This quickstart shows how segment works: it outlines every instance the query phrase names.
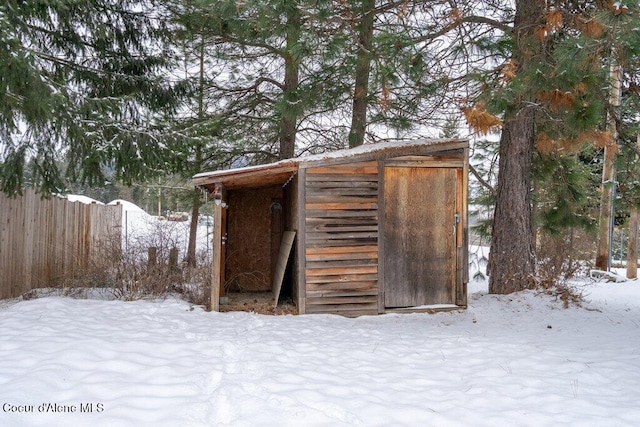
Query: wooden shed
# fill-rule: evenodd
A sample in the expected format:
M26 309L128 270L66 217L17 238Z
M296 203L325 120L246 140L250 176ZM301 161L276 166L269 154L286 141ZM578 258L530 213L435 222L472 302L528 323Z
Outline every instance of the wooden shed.
M390 312L465 307L468 276L467 211L468 142L463 140L424 139L420 140L385 142L313 156L280 161L272 164L202 173L193 178L194 184L211 192L216 200L214 213L212 310L219 310L219 295L224 295L225 286L245 291L273 291L276 302L282 288L296 303L299 313L333 313L352 316Z

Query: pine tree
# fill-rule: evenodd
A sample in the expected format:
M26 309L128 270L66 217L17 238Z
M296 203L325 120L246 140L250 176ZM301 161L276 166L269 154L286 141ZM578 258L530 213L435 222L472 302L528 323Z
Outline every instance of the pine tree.
M161 71L170 57L163 49L161 41L166 34L163 9L158 1L122 0L92 0L84 2L7 0L0 7L0 137L3 142L3 151L0 155L0 189L10 193L19 191L28 159L42 189L46 191L61 191L64 187L63 174L91 183L104 183L106 175L126 181L141 178L162 169L165 161L166 148L158 142L159 130L154 128L154 112L162 108L171 109L179 89L163 79ZM56 164L64 156L68 165L67 171L61 171Z
M228 141L237 142L236 146L242 146L246 162L260 163L294 156L299 117L305 109L305 103L300 97L300 65L307 52L307 46L301 41L301 32L304 24L299 2L290 0L252 1L238 3L234 1L189 1L184 2L187 7L178 11L179 19L186 29L185 36L196 33L202 35L205 45L203 53L207 58L208 70L204 91L208 108L217 110L217 121L226 123L219 138Z
M367 125L367 115L369 92L369 81L371 69L372 54L374 30L375 8L376 7L375 0L360 0L359 11L359 18L356 26L357 30L357 55L353 96L351 125L349 135L349 147L353 148L360 145L364 142L365 132Z
M533 237L531 205L531 177L534 146L541 155L549 156L554 165L548 172L560 173L569 184L565 198L557 198L554 211L545 213L547 226L571 223L569 212L581 203L582 174L576 172L575 155L588 145L604 146L611 145L611 137L604 127L608 93L607 89L608 53L612 51L604 41L609 39L610 27L602 22L627 19L634 14L631 7L609 4L607 8L600 4L560 2L548 6L545 2L521 1L516 3L513 37L506 37L503 45L511 55L504 59L502 67L493 74L479 74L486 76L482 82L490 95L485 98L476 98L474 103L464 111L469 123L477 129L485 131L500 127L502 131L500 146L500 166L492 238L492 252L490 266L490 291L498 293L511 292L535 285L535 256L533 250ZM637 35L637 31L629 31L614 43L618 45L638 46L638 42L631 42ZM504 52L498 43L487 44L496 59Z
M490 293L508 293L530 287L534 284L535 268L535 257L532 227L531 196L530 192L535 125L535 111L532 107L534 96L526 90L520 90L506 98L499 153L499 170L496 189L496 205L493 220L491 250L488 272L490 277L489 288ZM535 29L541 24L544 8L544 2L537 0L515 0L514 37L510 62L513 66L513 76L512 87L518 79L524 86L529 83L528 75L536 69L542 49L540 41L535 34Z

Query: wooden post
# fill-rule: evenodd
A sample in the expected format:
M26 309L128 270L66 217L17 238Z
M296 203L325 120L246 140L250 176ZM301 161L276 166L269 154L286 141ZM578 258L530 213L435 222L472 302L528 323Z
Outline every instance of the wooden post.
M214 199L213 222L212 255L212 269L211 292L210 310L215 311L219 311L220 300L221 292L224 293L224 254L226 247L222 239L226 239L224 231L226 219L224 213L226 205L225 201L226 197L224 186L220 183L216 183L213 192Z
M220 279L220 297L224 297L226 294L225 288L226 278L225 272L226 268L226 255L227 233L227 206L225 202L226 200L226 190L223 194L223 200L222 204L220 225L221 227L221 240L220 263L220 271L219 275Z
M611 134L611 142L604 147L604 157L601 188L602 194L599 214L597 251L596 258L596 268L603 270L610 270L611 238L611 233L613 212L615 177L615 161L618 149L617 144L617 134L614 114L610 114L608 118L607 129ZM611 85L609 102L611 107L617 111L620 104L621 90L622 68L618 65L612 62L610 72L610 81Z
M157 248L155 247L149 247L148 250L148 261L147 266L148 270L152 270L156 268L157 262Z
M629 279L633 279L637 278L638 256L638 206L634 205L630 209L630 213L628 235L627 260L627 264L626 277ZM637 145L640 149L640 134L637 135Z
M282 237L283 231L283 218L282 199L273 198L271 204L270 210L271 218L271 237L270 235L271 243L271 267L269 281L272 282L276 276L277 267L278 263Z
M178 255L178 250L175 246L170 249L169 254L169 272L173 272L177 271Z
M221 224L222 214L222 206L216 202L213 208L213 222L212 255L212 268L211 291L210 309L213 311L219 311L220 283L220 278L222 242Z
M627 279L633 279L637 278L637 270L638 264L637 260L638 256L637 244L638 236L638 207L634 205L630 208L630 212L628 236L627 264L626 275Z

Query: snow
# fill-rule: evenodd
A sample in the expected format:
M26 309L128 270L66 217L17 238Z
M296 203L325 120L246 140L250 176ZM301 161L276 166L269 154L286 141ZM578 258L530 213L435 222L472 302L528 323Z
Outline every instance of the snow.
M116 199L108 203L108 205L122 205L124 213L125 212L129 212L148 215L144 210L132 202L122 199Z
M78 202L86 204L92 204L94 203L102 205L105 204L92 198L87 196L82 195L68 194L64 194L66 195L61 195L61 197L66 198L68 201L73 202Z
M179 300L131 302L53 297L0 303L0 425L15 426L407 426L634 426L640 417L640 280L619 283L584 283L587 304L565 309L554 297L531 291L505 296L487 295L485 282L473 282L467 310L429 314L393 314L347 318L332 315L268 316L251 313L210 313Z
M116 199L107 204L114 205L118 204L122 206L122 246L126 254L136 257L146 259L148 247L156 247L158 251L163 253L174 247L178 248L181 257L186 254L188 246L190 220L184 221L169 221L150 215L143 209L132 202L122 199ZM199 223L196 232L196 241L197 255L208 256L212 231L212 226L205 223Z
M376 143L366 143L351 149L336 150L323 153L295 158L281 160L277 162L269 164L249 166L227 170L220 170L216 171L199 173L193 176L194 180L225 175L230 173L237 174L268 170L297 164L303 162L312 162L340 158L344 158L391 149L399 149L413 147L436 145L448 143L455 141L450 139L426 139L417 139L384 141Z

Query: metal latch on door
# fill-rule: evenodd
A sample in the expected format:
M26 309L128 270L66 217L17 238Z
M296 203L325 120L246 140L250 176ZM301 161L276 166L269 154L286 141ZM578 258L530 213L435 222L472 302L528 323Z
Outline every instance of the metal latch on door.
M457 211L454 215L454 221L453 230L453 234L455 235L457 231L457 225L459 224L460 220L460 215Z

